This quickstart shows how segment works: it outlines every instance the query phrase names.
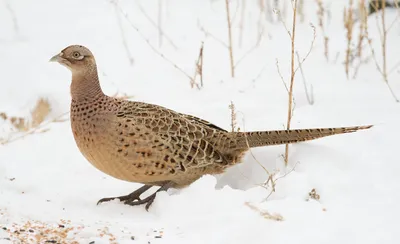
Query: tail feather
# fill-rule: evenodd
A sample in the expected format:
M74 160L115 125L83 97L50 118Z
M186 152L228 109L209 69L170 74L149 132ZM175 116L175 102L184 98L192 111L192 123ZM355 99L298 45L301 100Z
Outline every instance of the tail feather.
M347 133L351 133L360 130L369 129L374 125L367 125L365 126L344 127L338 128L325 128L303 129L286 130L266 131L247 132L243 132L237 133L237 142L236 146L239 148L256 147L293 143L301 142L320 138L328 136Z

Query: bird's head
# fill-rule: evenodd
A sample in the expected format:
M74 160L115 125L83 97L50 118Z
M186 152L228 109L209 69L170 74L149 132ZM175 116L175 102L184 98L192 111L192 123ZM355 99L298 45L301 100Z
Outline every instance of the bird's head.
M52 57L49 61L52 62L57 62L66 67L74 74L78 74L84 72L89 68L93 68L97 66L93 55L89 49L83 46L79 45L71 45L62 50L60 53Z

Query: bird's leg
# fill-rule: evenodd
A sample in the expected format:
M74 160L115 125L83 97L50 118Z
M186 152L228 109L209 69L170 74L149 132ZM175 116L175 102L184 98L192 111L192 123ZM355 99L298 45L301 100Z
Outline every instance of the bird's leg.
M152 185L145 185L143 186L131 193L127 195L116 197L104 198L100 199L97 203L97 205L103 202L112 201L110 200L118 199L123 202L125 203L128 202L132 202L135 200L141 200L139 196L152 187Z
M149 208L153 202L156 197L156 194L159 192L168 190L172 185L174 183L170 182L167 182L161 186L157 191L146 198L140 200L134 201L125 201L124 203L128 205L134 206L139 205L146 204L145 207L145 208L147 212Z

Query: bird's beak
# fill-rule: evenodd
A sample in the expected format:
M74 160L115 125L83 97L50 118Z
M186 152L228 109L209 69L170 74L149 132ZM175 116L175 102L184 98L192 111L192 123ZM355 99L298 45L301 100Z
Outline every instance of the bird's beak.
M63 53L62 52L52 57L49 61L50 62L60 62L64 60L64 58L62 58Z

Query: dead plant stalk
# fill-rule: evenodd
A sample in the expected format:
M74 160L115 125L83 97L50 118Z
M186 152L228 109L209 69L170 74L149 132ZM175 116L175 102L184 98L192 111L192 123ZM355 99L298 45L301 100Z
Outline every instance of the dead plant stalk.
M295 38L296 24L297 4L297 0L293 0L293 20L292 24L291 43L291 76L289 89L288 102L288 108L287 123L286 127L288 131L290 128L292 116L293 96L293 89L295 73ZM289 148L289 144L286 144L285 149L285 154L284 159L286 167L288 163Z
M347 31L346 37L347 39L347 44L345 60L345 70L347 78L349 78L349 73L351 58L352 51L351 47L353 35L354 18L353 15L353 0L350 0L349 6L347 10L346 8L344 12L344 17L345 27Z
M232 79L235 75L234 68L234 62L232 46L232 39L231 22L230 11L229 4L229 0L225 0L226 6L227 18L228 30L229 48L230 63L231 75Z
M382 68L379 64L376 57L375 52L375 51L372 46L372 41L370 37L369 36L368 27L366 27L366 34L368 38L368 43L371 50L372 57L380 74L382 75L383 79L396 102L400 102L389 83L388 77L387 64L387 36L393 23L387 29L386 25L385 16L386 0L382 0L381 17L380 22L381 26L377 23L378 27L381 27L380 32L381 47L382 55ZM379 10L377 4L379 3L375 3L371 5L375 8L376 13ZM398 5L396 1L395 5L398 9ZM396 22L397 20L397 16L395 20ZM377 18L377 22L378 22L378 16Z

